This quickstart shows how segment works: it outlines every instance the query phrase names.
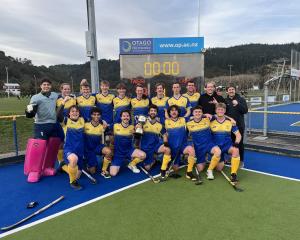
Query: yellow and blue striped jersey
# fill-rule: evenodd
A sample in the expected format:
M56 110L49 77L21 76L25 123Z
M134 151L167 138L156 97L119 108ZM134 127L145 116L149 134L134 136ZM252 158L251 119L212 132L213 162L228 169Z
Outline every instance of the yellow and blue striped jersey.
M192 138L193 144L198 147L200 147L207 144L207 143L212 142L212 136L210 128L210 122L209 118L204 117L198 122L197 122L194 120L187 122L187 128Z
M165 128L168 135L168 142L171 148L174 149L180 148L181 146L187 142L186 122L184 118L183 117L179 117L177 120L167 119L165 121Z
M133 112L133 116L142 115L147 116L148 114L149 100L148 98L139 100L136 98L132 98L131 101L131 105Z
M158 116L160 120L160 121L163 125L165 121L165 109L167 109L167 102L169 98L170 97L166 97L166 96L162 98L158 98L157 96L151 99L152 104L156 105L158 108Z
M65 134L65 142L64 147L65 151L72 152L82 156L84 151L84 124L85 124L84 120L81 116L77 121L72 120L69 118L65 118L62 124L63 129Z
M174 97L171 97L167 102L167 107L171 106L172 105L177 105L180 109L180 117L182 117L186 114L187 110L187 108L190 108L191 106L189 101L188 98L185 97L181 95L178 99Z
M141 139L141 146L142 150L146 151L153 150L161 140L160 135L161 134L163 134L163 128L162 124L156 121L153 123L152 123L147 119L146 123L143 126L143 130L144 132Z
M198 105L198 102L200 98L200 93L196 92L195 93L191 95L187 93L183 94L184 97L188 98L192 108L193 107L194 107Z
M120 156L124 156L125 155L133 148L133 144L132 139L133 141L134 126L132 125L125 127L120 123L115 123L114 126L113 130L114 134L114 155Z
M113 99L116 97L112 94L104 95L102 93L98 93L97 95L96 93L96 106L101 110L102 114L102 119L106 121L108 124L112 124L113 122L113 107L114 109L113 103Z
M103 144L102 139L102 134L104 133L104 129L102 125L102 124L99 123L99 124L95 126L90 122L84 124L84 135L85 136L84 141L85 149L89 150L93 150L97 148L101 144Z
M90 114L91 108L95 106L96 100L95 96L90 95L88 98L87 98L82 95L76 98L77 104L80 110L81 117L83 117L86 122L87 120L87 122L91 120L91 118Z
M69 108L74 105L76 105L76 99L74 98L72 98L65 103L63 113L64 117L68 117ZM57 100L56 103L56 107L58 108L62 105L63 99L64 98L60 95Z
M233 126L233 125L230 120L226 119L222 122L219 122L217 119L213 120L210 124L210 128L212 133L214 142L219 146L222 146L227 145L232 143L231 136L231 132L234 133L238 132L238 130L237 126Z
M115 109L114 122L116 123L120 123L121 121L121 117L120 115L123 110L130 110L130 105L131 99L125 96L124 98L121 98L117 96L113 99L114 111Z

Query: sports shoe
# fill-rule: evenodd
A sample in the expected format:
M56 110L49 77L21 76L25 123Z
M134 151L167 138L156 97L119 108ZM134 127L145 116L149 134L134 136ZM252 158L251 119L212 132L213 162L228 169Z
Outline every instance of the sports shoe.
M238 174L232 173L231 176L231 182L233 183L237 183L238 182L237 175Z
M111 178L111 176L108 171L102 171L101 174L104 178L107 178L105 179Z
M136 166L132 165L128 165L128 168L134 173L140 173L140 171Z
M76 179L75 182L74 180L71 184L70 182L70 186L76 190L81 190L82 188L82 187L78 182Z
M196 181L197 179L194 175L192 171L190 172L186 172L186 178L192 180L192 181Z
M206 175L207 173L207 179L210 180L214 180L213 170L207 170Z
M166 170L161 170L160 173L160 179L161 181L165 181L167 177L166 176Z

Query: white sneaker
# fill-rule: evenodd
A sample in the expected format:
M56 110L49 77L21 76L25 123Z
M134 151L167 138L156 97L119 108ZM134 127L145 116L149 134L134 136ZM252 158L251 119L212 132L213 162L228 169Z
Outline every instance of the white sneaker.
M140 173L140 171L137 167L132 165L128 165L128 168L134 173Z
M207 179L210 180L214 180L213 170L207 170L206 175L207 173Z

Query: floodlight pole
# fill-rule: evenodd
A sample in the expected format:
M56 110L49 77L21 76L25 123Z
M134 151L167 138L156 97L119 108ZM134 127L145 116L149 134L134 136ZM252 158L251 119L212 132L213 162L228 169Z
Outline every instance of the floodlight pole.
M86 44L87 56L90 57L91 80L91 84L92 90L94 93L99 91L99 71L98 64L97 47L96 28L95 17L94 0L86 0L87 8L88 26L88 30L86 33Z
M9 82L8 81L8 68L9 67L5 66L6 72L6 81L7 85ZM10 90L8 85L7 86L8 99L10 96Z

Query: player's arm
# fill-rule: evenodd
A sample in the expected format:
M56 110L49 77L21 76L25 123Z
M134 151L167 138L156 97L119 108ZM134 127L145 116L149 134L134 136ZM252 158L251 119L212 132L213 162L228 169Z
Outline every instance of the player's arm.
M229 120L229 122L230 120L233 126L236 126L236 121L232 118L226 115L225 114L225 118Z
M189 100L187 98L186 110L186 114L184 116L185 120L186 119L190 116L191 112L191 104Z
M234 147L238 147L242 137L237 127L238 126L233 126L232 132L234 133L235 137L235 142L233 144Z

